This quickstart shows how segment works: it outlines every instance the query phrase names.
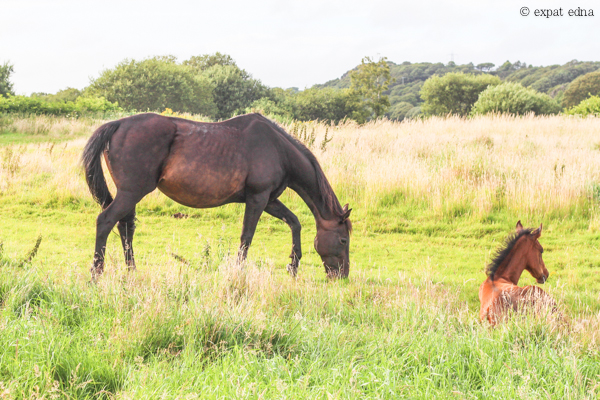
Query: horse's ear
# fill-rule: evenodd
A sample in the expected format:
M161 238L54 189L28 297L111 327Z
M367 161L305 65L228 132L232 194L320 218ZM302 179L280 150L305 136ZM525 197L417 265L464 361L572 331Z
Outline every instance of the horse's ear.
M540 227L536 229L536 230L531 233L531 235L534 239L538 239L541 235L542 229L542 224L540 224Z
M341 217L340 216L340 221L341 223L348 219L352 209L349 209L349 204L345 204L343 208L343 213Z
M523 227L520 220L519 220L516 225L516 232L518 233L523 230Z

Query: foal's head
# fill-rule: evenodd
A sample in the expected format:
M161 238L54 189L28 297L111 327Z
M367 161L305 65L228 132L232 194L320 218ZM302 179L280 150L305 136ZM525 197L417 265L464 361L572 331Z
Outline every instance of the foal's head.
M522 236L524 241L525 239L527 244L524 248L526 261L525 269L538 281L536 282L542 284L547 280L549 273L545 266L544 262L542 258L543 249L538 240L541 235L542 229L542 223L540 227ZM516 226L516 234L520 234L524 229L519 220Z
M323 221L317 229L317 235L314 241L314 246L316 251L320 255L328 277L333 278L339 277L346 278L349 274L349 253L350 235L352 228L351 222L348 218L351 211L346 203L343 209L343 214L338 218L331 220Z

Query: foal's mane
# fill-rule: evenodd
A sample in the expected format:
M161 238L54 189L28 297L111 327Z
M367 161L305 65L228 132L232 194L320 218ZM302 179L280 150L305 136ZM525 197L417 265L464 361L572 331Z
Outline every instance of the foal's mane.
M515 245L520 238L531 233L534 229L528 228L527 229L523 229L517 233L514 233L508 236L505 240L503 248L501 247L497 250L492 261L486 268L486 273L491 280L494 280L494 276L497 271L499 267L502 263L512 251Z
M263 119L274 129L285 138L299 151L306 157L314 168L320 193L324 204L335 216L340 218L345 214L341 206L318 161L312 152L301 142L296 138L288 133L277 123L257 113ZM346 218L345 222L350 232L352 230L352 226L350 220Z

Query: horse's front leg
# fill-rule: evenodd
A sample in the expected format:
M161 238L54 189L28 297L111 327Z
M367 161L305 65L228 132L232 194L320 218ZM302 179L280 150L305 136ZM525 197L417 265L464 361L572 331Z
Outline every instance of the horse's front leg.
M297 217L282 203L278 200L275 200L268 203L265 209L267 213L279 219L288 224L292 232L292 251L289 257L292 259L291 264L287 264L287 269L290 275L294 277L296 276L300 260L302 256L301 245L301 226Z
M246 203L243 226L242 230L240 247L238 253L238 258L241 262L246 259L249 246L251 245L253 237L255 233L256 227L262 213L264 211L269 199L269 193L263 193L256 195L250 195L246 197Z

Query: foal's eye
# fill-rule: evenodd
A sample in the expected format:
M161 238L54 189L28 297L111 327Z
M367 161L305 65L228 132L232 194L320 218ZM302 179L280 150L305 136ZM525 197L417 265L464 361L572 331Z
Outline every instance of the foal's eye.
M340 242L342 245L346 245L348 243L348 239L346 238L340 238Z

